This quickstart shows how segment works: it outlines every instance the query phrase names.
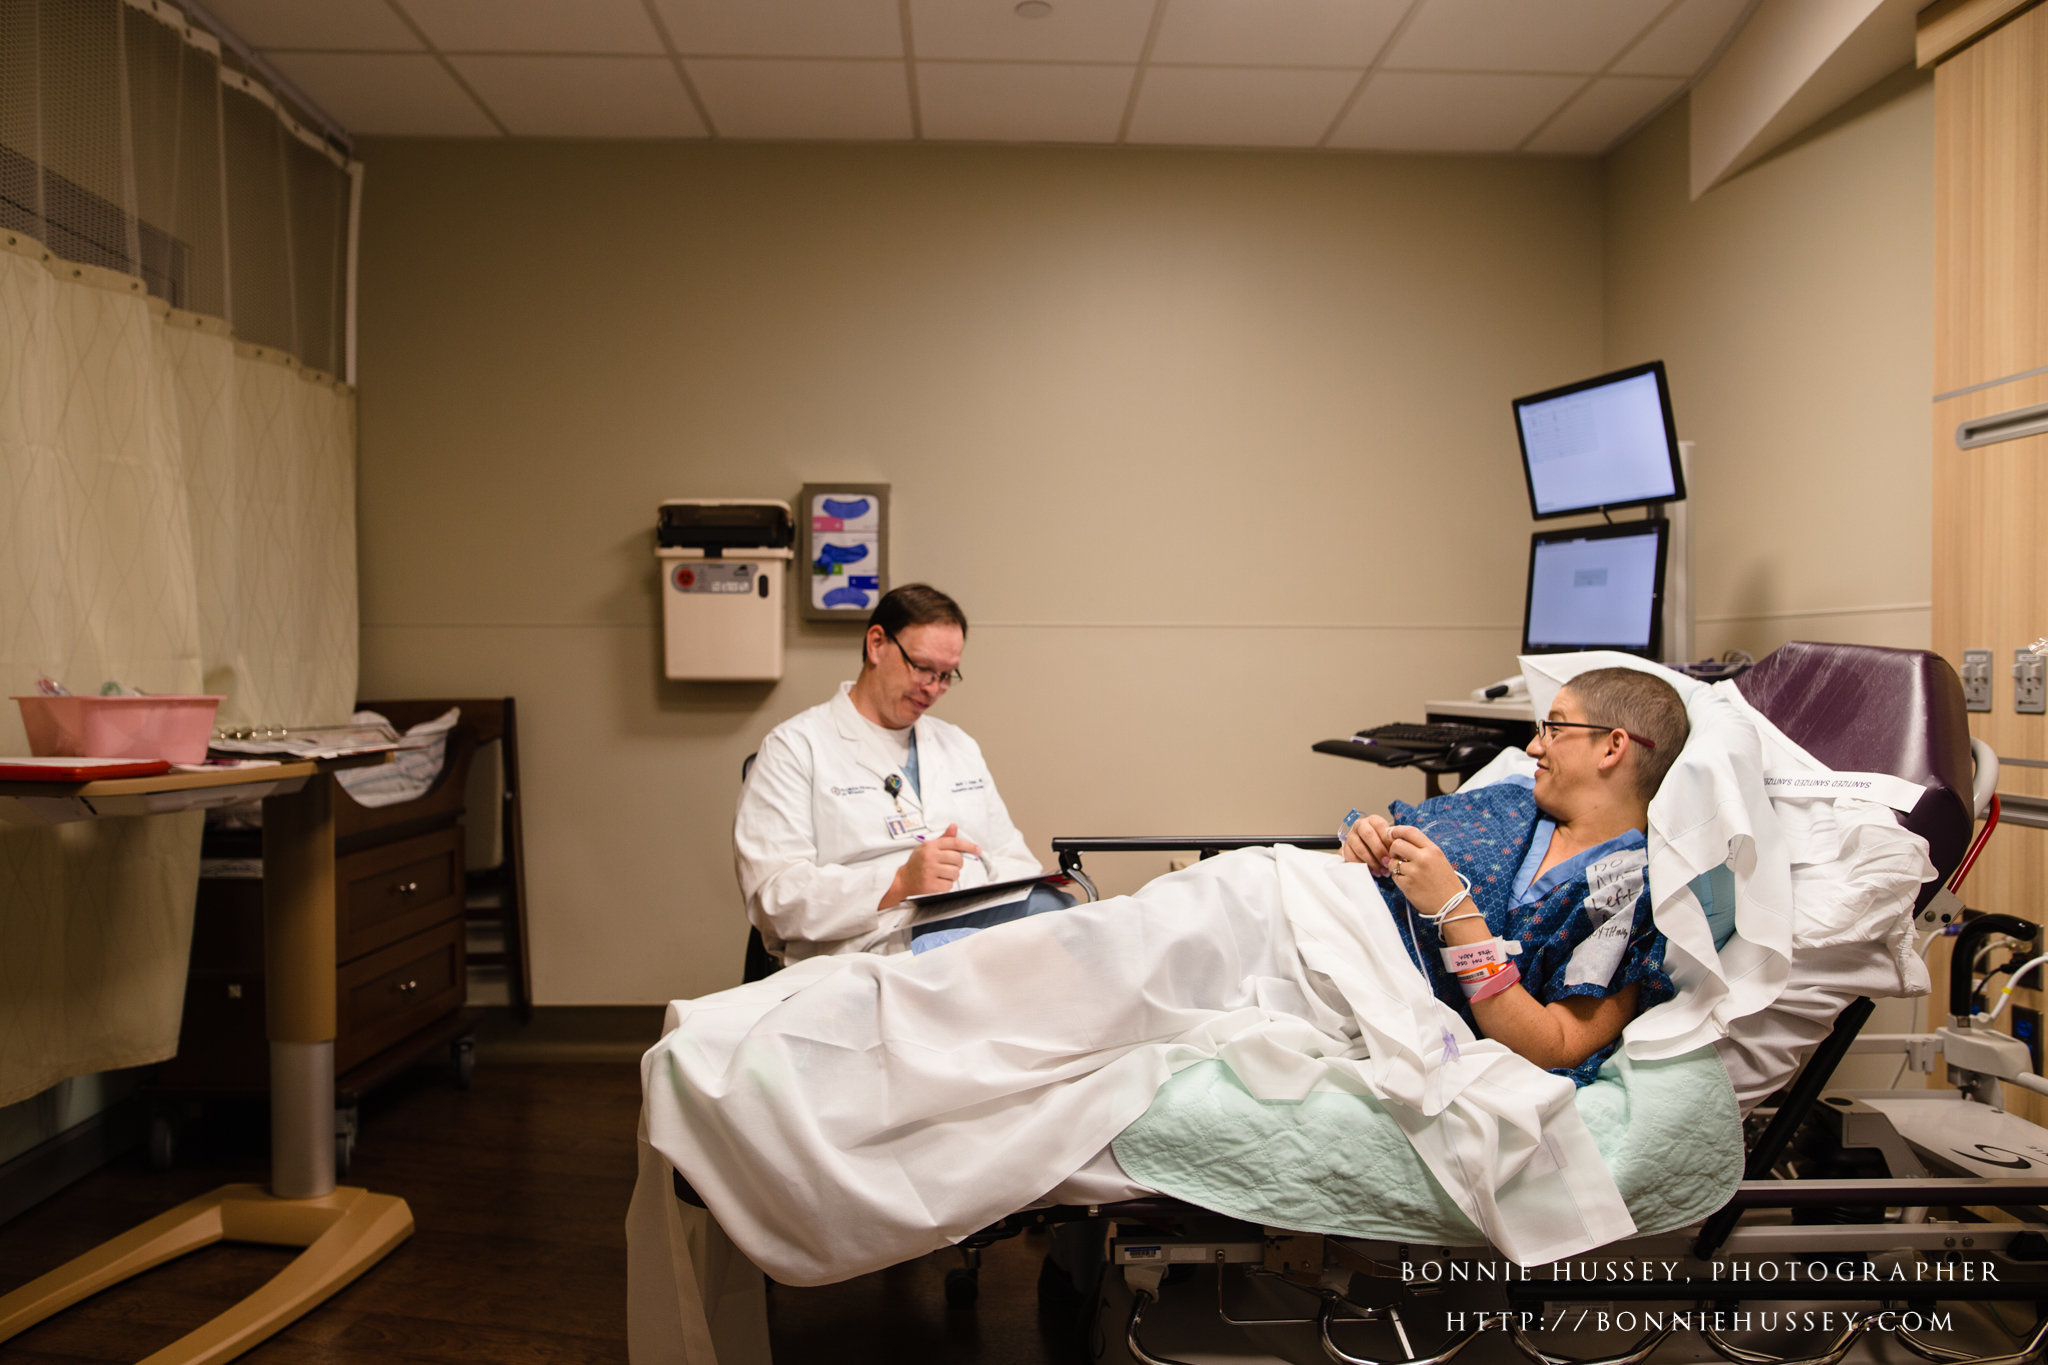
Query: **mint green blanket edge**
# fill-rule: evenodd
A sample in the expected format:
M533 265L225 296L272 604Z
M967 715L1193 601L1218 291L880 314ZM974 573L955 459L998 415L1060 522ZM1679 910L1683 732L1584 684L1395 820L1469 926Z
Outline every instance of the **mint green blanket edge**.
M1225 1063L1214 1058L1179 1071L1161 1087L1147 1111L1113 1141L1114 1156L1129 1176L1168 1195L1244 1221L1308 1232L1453 1246L1484 1245L1486 1240L1433 1177L1386 1110L1372 1097L1320 1090L1299 1101L1263 1101L1251 1095ZM1711 1046L1659 1062L1633 1062L1619 1055L1604 1064L1595 1082L1579 1089L1574 1099L1642 1236L1684 1227L1725 1205L1742 1176L1740 1113L1724 1068Z

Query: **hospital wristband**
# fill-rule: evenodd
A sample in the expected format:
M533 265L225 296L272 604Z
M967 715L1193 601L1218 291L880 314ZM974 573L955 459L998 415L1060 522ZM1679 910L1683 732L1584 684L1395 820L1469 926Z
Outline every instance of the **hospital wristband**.
M1461 980L1468 1002L1475 1003L1498 995L1520 982L1519 968L1514 964L1508 963L1483 981L1474 985L1468 985Z
M1482 999L1498 993L1519 979L1519 972L1510 959L1520 954L1521 944L1493 937L1479 942L1442 948L1439 952L1443 966L1457 980L1467 999Z

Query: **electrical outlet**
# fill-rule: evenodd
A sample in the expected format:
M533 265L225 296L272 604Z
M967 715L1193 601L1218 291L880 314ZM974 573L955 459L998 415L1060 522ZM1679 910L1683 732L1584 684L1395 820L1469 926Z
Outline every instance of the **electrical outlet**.
M2022 1006L2011 1006L2009 1010L2011 1036L2027 1045L2032 1058L2033 1071L2038 1075L2042 1072L2041 1014L2037 1010Z
M1990 712L1993 708L1993 651L1986 649L1969 649L1964 651L1961 678L1966 708L1968 712Z
M2048 713L2048 658L2035 654L2031 648L2015 648L2012 675L2015 681L2015 695L2014 708L2017 713L2030 714Z

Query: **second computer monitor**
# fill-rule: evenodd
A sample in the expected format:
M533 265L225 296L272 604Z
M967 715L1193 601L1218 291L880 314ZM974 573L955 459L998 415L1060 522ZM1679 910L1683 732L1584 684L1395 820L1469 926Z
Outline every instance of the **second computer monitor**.
M1663 583L1669 522L1656 519L1593 527L1539 532L1532 536L1522 649L1526 655L1611 648L1655 659L1660 654Z

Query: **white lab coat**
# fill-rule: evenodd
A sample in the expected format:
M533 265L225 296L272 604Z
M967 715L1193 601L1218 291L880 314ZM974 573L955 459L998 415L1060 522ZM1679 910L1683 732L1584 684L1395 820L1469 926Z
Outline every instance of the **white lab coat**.
M1042 867L1011 819L976 743L960 728L928 715L914 723L921 791L904 786L894 799L883 788L884 779L901 773L850 701L851 683L842 683L838 695L776 727L764 740L739 800L734 832L736 870L748 913L770 950L789 962L822 954L903 951L913 910L906 904L877 911L898 869L918 845L918 831L935 838L952 825L982 849L983 859L967 858L958 888L1038 874ZM890 821L907 819L914 831L891 832Z

